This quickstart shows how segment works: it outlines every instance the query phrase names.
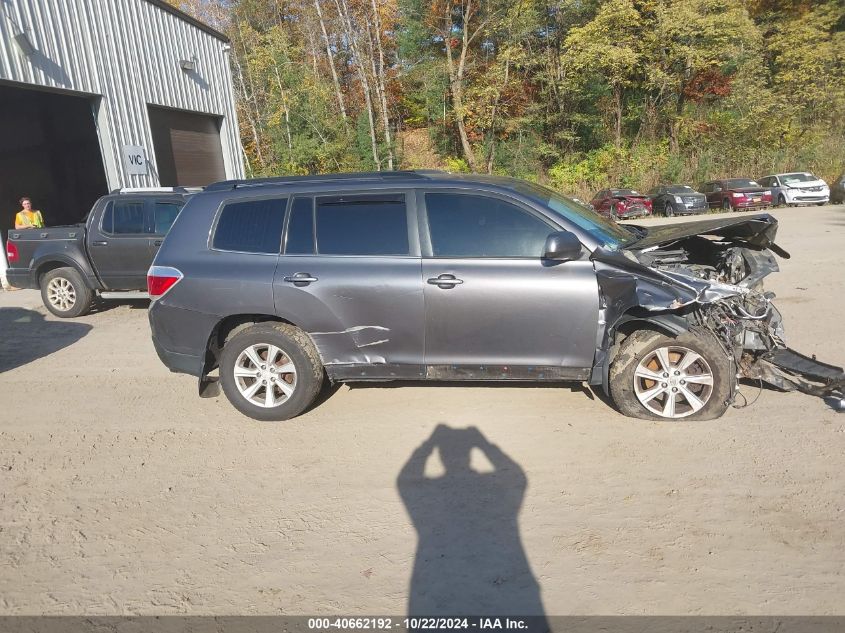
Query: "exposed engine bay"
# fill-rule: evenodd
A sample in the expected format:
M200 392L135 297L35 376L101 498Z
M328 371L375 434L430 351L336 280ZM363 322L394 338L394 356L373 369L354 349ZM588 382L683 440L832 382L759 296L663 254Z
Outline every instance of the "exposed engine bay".
M607 329L602 345L609 345L615 329L629 320L663 321L670 327L711 333L734 363L738 376L762 380L782 390L797 390L817 396L835 395L841 399L845 385L843 369L799 354L787 347L781 315L772 302L775 294L764 290L764 277L779 270L775 254L787 259L790 255L774 243L778 223L772 216L765 215L749 219L725 219L661 226L643 232L644 237L617 254L594 253ZM633 284L625 283L625 273L637 273Z

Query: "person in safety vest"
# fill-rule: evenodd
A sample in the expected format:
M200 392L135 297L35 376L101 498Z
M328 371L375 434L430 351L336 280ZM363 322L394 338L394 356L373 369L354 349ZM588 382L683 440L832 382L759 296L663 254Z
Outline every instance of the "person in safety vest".
M15 215L15 229L44 228L44 223L41 212L37 210L33 210L31 200L27 197L23 197L19 201L23 209Z

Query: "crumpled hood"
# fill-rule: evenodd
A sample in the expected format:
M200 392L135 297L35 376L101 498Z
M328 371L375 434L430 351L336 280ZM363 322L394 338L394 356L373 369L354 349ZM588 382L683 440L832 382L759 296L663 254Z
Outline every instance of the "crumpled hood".
M790 184L784 184L783 187L789 189L800 189L816 187L828 187L828 185L824 180L819 179L814 181L797 182Z
M627 247L626 250L640 250L668 244L677 240L690 237L708 235L737 240L761 248L770 248L782 257L789 258L789 254L774 244L778 226L777 220L768 213L749 218L740 218L722 217L711 220L697 221L649 227L635 226L647 231L646 235Z

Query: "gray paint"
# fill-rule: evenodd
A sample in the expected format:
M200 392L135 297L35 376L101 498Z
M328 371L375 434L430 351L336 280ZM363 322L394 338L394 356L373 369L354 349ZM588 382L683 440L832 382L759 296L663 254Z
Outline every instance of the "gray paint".
M221 183L193 197L177 219L154 264L176 267L185 277L149 309L155 346L166 365L201 377L214 366L221 325L279 319L291 322L312 336L331 380L387 380L406 377L439 380L586 380L606 387L619 327L639 321L673 336L694 327L718 328L725 313L731 325L719 339L727 354L742 353L742 341L752 339L768 350L780 345L780 321L767 297L751 286L777 268L769 249L780 251L774 243L777 223L771 216L723 219L656 229L624 251L602 249L588 233L518 191L511 179L426 173L343 175ZM411 250L407 257L378 257L307 255L255 255L215 251L208 247L218 210L228 200L337 193L388 192L406 191ZM549 223L549 235L568 230L581 240L582 254L569 261L529 258L434 258L426 224L425 191L458 191L505 199ZM744 286L695 275L693 266L708 267L712 276L732 274L717 262L726 244L748 264ZM691 249L678 267L658 265L657 252L666 247L666 257L687 247ZM751 305L762 305L766 313L742 315ZM697 234L721 236L722 242L703 240ZM297 273L311 281L297 282Z
M91 97L94 109L109 188L125 186L152 187L159 183L147 108L149 104L221 116L220 136L226 173L229 178L243 178L242 151L239 138L227 45L219 34L159 2L147 0L0 0L0 81L13 82L25 87L65 91ZM139 145L145 148L150 167L148 175L127 175L121 149L126 145ZM14 35L24 33L35 49L25 55L14 42ZM196 58L196 71L189 73L180 68L179 60Z

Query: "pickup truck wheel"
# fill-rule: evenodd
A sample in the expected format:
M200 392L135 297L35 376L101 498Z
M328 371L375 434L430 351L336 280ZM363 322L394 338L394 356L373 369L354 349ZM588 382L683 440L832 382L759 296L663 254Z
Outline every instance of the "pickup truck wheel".
M634 333L623 342L611 367L609 376L611 396L621 412L630 417L652 420L709 420L718 418L726 411L733 394L735 369L719 343L709 334L697 335L689 332L674 338L652 331L642 330Z
M304 332L292 325L281 323L264 323L251 326L239 332L225 343L220 362L220 381L224 392L231 404L242 413L254 419L264 421L280 421L296 417L312 404L320 390L323 379L323 370L319 355L312 341Z
M42 299L45 306L52 314L62 318L69 318L78 317L86 314L90 311L94 297L94 293L85 283L81 274L73 268L65 267L49 271L42 278L40 284Z

